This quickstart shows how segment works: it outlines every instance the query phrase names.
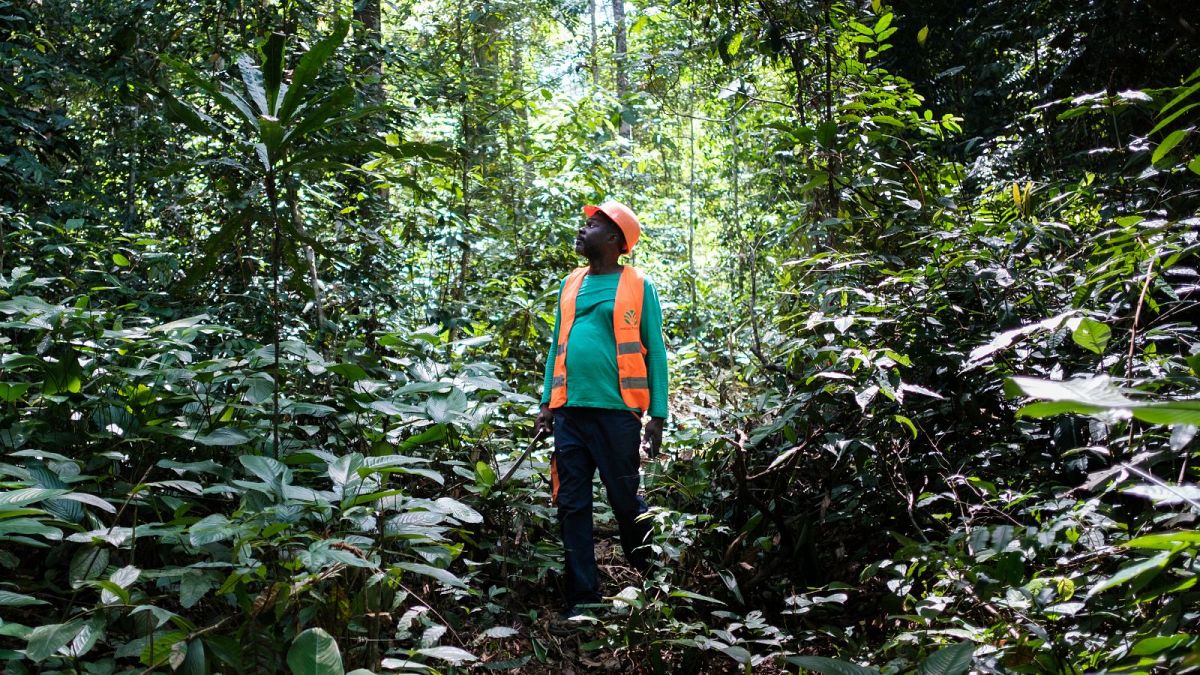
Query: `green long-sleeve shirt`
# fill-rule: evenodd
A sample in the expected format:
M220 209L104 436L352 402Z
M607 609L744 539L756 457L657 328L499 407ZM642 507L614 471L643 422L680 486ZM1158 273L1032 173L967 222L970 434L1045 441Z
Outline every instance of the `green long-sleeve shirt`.
M630 410L620 395L613 320L613 311L620 272L585 276L576 299L576 313L568 341L567 364L567 406ZM666 354L662 330L662 312L656 290L649 279L645 278L641 326L641 340L647 351L645 355L650 393L649 416L664 418L668 415L667 399L668 383ZM550 348L546 362L542 404L550 403L553 372L559 342L560 302L563 284L556 299L555 325Z

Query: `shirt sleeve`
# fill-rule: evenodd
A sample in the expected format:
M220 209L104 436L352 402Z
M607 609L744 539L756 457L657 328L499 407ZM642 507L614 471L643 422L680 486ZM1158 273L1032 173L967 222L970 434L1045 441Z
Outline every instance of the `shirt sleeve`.
M558 293L555 297L555 318L552 333L552 338L544 369L544 383L541 404L546 405L550 403L552 386L553 372L555 362L557 354L557 347L559 340L559 327L561 323L560 309L561 305L560 299L563 285L560 283L560 288Z
M651 417L668 418L668 370L666 352L663 336L662 311L657 292L650 280L646 278L643 302L643 315L641 325L641 339L647 350L646 359L650 393L650 404L649 413Z

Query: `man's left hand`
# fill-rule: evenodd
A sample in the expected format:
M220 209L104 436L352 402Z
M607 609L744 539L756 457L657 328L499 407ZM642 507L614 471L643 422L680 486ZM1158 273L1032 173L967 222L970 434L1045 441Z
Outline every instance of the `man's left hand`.
M665 422L664 418L652 417L645 425L644 435L641 446L642 451L651 459L657 455L661 446Z

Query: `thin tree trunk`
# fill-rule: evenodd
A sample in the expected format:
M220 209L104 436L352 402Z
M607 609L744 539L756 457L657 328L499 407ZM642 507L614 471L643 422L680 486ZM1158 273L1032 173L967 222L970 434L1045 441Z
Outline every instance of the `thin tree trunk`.
M382 9L380 0L362 0L355 4L354 19L361 23L362 33L358 41L361 53L365 55L365 73L371 80L364 88L364 96L372 105L384 102L384 95L382 78L383 72L383 51L381 47L381 31Z
M514 190L513 213L514 224L519 228L523 227L525 218L525 202L534 178L533 167L528 158L530 154L530 130L528 108L523 105L516 108L520 152L522 157L519 161L521 168L520 178L516 180L516 189ZM522 25L520 21L514 21L511 33L511 48L510 63L515 91L525 91L524 67L524 54L525 44L522 38ZM522 246L522 258L529 247Z
M614 23L615 65L617 92L623 107L629 90L627 70L627 40L625 24L625 11L624 0L612 0L613 19ZM622 117L620 127L620 135L626 140L625 151L629 148L628 142L632 137L631 125Z
M589 0L590 27L591 33L589 54L592 79L592 85L594 89L599 88L600 78L600 66L597 53L598 49L597 8L596 0Z

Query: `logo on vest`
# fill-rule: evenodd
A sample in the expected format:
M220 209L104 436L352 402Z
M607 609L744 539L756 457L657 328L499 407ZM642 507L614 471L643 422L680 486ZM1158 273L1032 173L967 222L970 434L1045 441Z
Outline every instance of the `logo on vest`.
M633 326L637 325L637 313L634 309L630 309L625 312L624 316L624 320L625 324L629 326Z

